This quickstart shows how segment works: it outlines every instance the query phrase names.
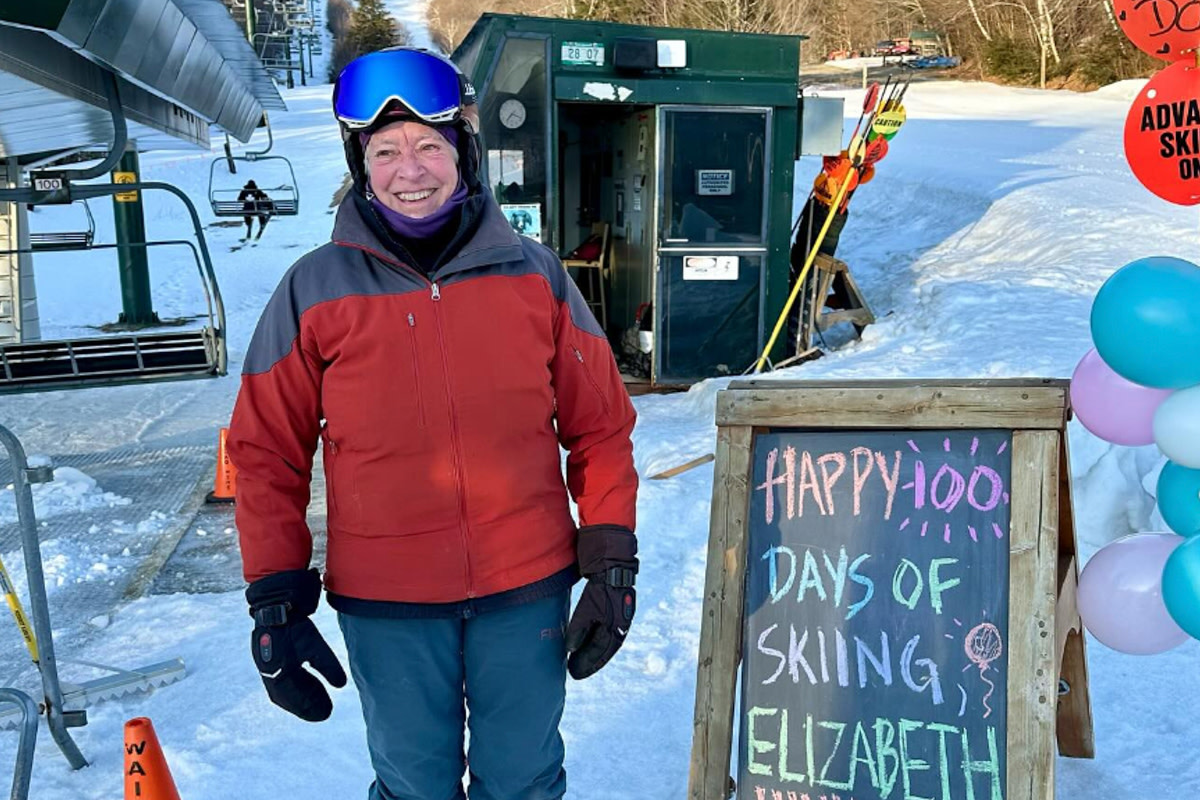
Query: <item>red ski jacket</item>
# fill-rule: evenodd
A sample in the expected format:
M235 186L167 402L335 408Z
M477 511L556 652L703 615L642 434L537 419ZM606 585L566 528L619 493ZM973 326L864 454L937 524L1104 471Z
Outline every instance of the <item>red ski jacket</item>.
M305 519L315 447L322 441L328 505L326 588L337 595L362 599L425 603L458 601L521 587L563 570L574 562L577 532L566 492L577 502L580 525L635 526L636 479L630 436L636 417L606 339L554 252L514 232L490 197L473 238L429 279L389 254L348 196L338 211L332 242L304 256L289 270L265 309L248 349L228 440L228 453L237 470L236 519L248 582L276 572L309 567L313 542ZM559 444L568 451L565 486Z

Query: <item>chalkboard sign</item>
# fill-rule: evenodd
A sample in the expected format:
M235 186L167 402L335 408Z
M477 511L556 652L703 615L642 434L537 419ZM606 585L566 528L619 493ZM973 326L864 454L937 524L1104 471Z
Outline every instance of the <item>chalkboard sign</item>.
M913 797L997 800L1004 797L1011 457L1011 434L998 430L901 432L772 431L753 439L738 771L742 797L816 798L837 793L860 800Z
M1044 379L990 381L866 381L848 382L738 381L717 394L715 471L698 665L689 800L999 800L1052 800L1055 753L1092 758L1094 747L1082 625L1074 602L1077 577L1066 424L1069 413L1068 382Z

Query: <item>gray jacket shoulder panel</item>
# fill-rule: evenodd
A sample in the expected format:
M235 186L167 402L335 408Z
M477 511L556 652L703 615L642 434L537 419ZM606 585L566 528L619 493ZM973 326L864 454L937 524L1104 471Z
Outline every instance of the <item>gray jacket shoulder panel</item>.
M534 265L538 272L544 275L550 284L555 299L561 303L565 302L575 327L587 333L602 338L606 336L584 298L567 271L557 253L547 246L523 236L519 236L526 264Z

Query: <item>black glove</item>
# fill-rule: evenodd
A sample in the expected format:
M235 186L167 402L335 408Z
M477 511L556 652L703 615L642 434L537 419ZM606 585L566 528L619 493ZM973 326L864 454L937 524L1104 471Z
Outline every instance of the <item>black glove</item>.
M629 530L619 526L598 525L582 528L578 535L577 556L580 573L588 580L568 625L565 643L568 654L568 670L573 678L581 680L595 673L612 658L623 644L634 616L636 605L635 578L638 568L636 536Z
M245 591L255 623L251 643L252 654L271 701L281 708L307 721L318 722L328 718L332 710L332 703L326 688L303 664L308 663L334 687L340 688L346 685L347 677L336 657L309 617L317 609L322 582L316 569L279 572L255 581Z

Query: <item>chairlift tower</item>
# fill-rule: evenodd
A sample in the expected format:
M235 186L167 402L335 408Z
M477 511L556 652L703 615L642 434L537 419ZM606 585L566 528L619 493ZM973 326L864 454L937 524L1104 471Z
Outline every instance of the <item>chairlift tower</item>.
M113 194L114 222L117 240L134 246L118 249L118 256L123 310L119 318L120 326L133 329L158 323L158 317L153 308L147 250L143 245L147 242L141 193L135 192ZM115 182L137 183L140 179L140 165L135 143L131 143L122 156L113 177Z

